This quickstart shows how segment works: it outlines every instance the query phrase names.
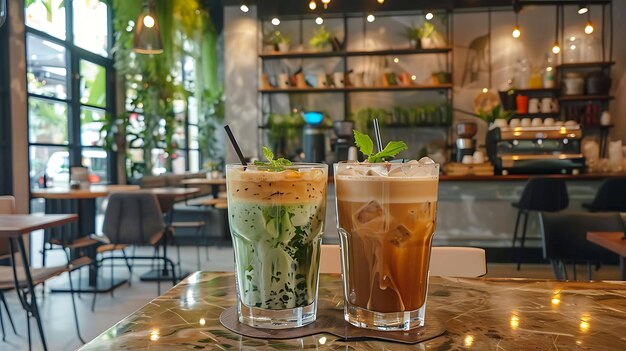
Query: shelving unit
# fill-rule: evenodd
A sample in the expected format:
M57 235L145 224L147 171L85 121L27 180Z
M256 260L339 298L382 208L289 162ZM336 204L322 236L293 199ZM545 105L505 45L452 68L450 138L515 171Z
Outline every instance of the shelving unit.
M300 64L307 74L305 64L318 63L323 64L325 60L336 60L337 64L334 73L342 73L348 79L348 73L352 69L351 64L359 61L351 61L363 57L387 57L391 58L402 57L401 61L411 60L418 63L422 55L439 55L440 72L445 72L452 76L453 70L452 60L453 44L453 20L449 10L439 13L447 16L448 20L442 23L439 29L446 43L445 47L427 48L409 48L409 43L407 38L407 47L392 47L385 49L358 49L358 45L350 45L350 41L354 33L359 33L364 38L368 36L367 25L364 15L362 27L355 22L357 16L344 14L333 17L335 29L344 27L338 31L343 33L343 48L351 48L337 51L323 51L319 52L306 50L279 52L268 52L263 45L259 45L259 75L266 73L267 63L286 60L287 65ZM295 88L264 87L258 89L260 106L259 127L261 144L265 138L268 117L273 111L273 104L280 97L272 98L280 94L306 95L311 94L341 94L343 102L343 116L333 116L335 120L346 120L356 111L351 111L353 99L357 99L355 94L374 93L387 93L402 92L406 94L428 92L434 96L433 104L437 101L452 104L453 96L452 92L453 86L452 82L443 84L422 84L379 86L353 86L318 88L309 86L305 88ZM291 35L301 37L293 43L295 47L306 47L303 38L303 21L312 21L312 18L297 17L290 20L293 28L299 25L300 29L299 34L292 30ZM446 132L446 145L450 145L451 130L448 125L439 125L435 126L417 125L412 126L404 125L386 125L385 127L396 131L401 128L449 128ZM423 18L423 13L396 14L377 14L377 18L397 16L402 17ZM268 18L259 18L261 31L266 34L266 28L264 24L271 28L267 22Z

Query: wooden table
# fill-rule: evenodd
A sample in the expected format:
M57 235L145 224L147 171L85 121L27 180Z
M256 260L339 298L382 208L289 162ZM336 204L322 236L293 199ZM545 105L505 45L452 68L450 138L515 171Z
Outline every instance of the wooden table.
M93 185L86 189L73 189L61 187L38 189L32 191L32 197L46 199L45 208L46 213L61 213L74 212L79 214L79 220L76 226L67 228L56 228L46 236L62 237L62 241L74 239L96 233L96 200L116 192L140 191L139 190L152 192L156 195L163 210L168 216L168 221L171 221L173 205L176 201L201 192L196 188L171 187L142 189L136 185ZM87 281L79 281L77 285L80 292L108 292L125 283L127 279L98 279L97 265L91 265ZM53 287L52 292L68 292L70 287L64 286ZM92 259L96 258L96 250L88 250ZM45 253L43 262L45 266Z
M17 277L16 250L19 250L26 279L27 285L23 290L15 280L15 288L19 296L19 299L24 309L35 317L39 333L45 350L47 348L45 336L39 312L31 274L29 261L23 238L24 234L37 230L44 229L67 224L76 221L78 217L74 214L66 214L62 215L0 215L0 239L9 239L9 245L11 253L11 260L14 277Z
M190 186L211 186L212 192L213 197L217 199L219 196L219 192L220 186L226 185L226 178L192 178L188 179L181 180L181 184L185 186L185 187Z
M223 310L236 304L234 273L216 273L200 272L192 275L167 292L124 319L84 346L81 350L349 350L400 350L571 350L575 349L598 350L623 350L626 303L626 282L574 282L516 279L470 279L431 277L427 305L426 324L430 316L435 316L444 323L447 333L418 345L409 345L367 340L344 343L331 335L324 334L295 339L269 341L244 337L229 331L219 324L219 316ZM343 293L340 275L321 274L319 288L319 304L342 310Z
M619 255L620 259L620 271L622 280L626 281L626 266L625 262L626 254L626 240L625 236L623 232L588 232L587 235L587 240Z

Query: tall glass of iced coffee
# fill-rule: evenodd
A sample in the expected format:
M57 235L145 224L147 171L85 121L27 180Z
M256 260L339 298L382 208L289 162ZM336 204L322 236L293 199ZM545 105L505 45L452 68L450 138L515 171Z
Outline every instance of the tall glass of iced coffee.
M341 242L343 280L345 301L344 318L350 323L359 327L381 330L407 330L424 325L430 255L436 220L439 165L427 158L417 161L411 161L407 163L335 163L336 202L338 221L338 229Z
M240 322L254 327L276 329L300 327L316 320L320 249L326 208L327 164L292 164L288 165L258 166L227 165L226 172L229 223L233 241L236 274L238 315Z

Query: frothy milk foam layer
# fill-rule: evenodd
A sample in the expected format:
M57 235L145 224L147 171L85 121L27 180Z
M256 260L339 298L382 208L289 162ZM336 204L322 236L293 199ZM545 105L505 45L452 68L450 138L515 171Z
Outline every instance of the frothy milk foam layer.
M358 202L368 202L374 199L385 199L389 202L396 203L418 203L433 202L437 201L438 181L437 177L427 176L422 178L410 177L361 176L340 176L336 176L337 184L337 192L343 201Z

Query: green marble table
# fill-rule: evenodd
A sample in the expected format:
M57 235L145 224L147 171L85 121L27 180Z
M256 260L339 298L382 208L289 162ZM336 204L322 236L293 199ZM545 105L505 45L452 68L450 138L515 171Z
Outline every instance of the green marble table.
M515 279L467 279L431 277L428 300L427 317L434 315L445 323L447 331L443 336L415 345L406 345L377 341L343 342L330 335L318 335L297 339L268 341L243 337L227 330L218 322L221 312L236 302L235 286L233 273L209 273L199 272L190 276L164 295L157 298L120 322L86 345L80 350L293 350L297 349L318 350L522 350L624 350L626 343L626 282L568 282ZM320 284L319 297L337 308L342 308L341 276L322 274Z

